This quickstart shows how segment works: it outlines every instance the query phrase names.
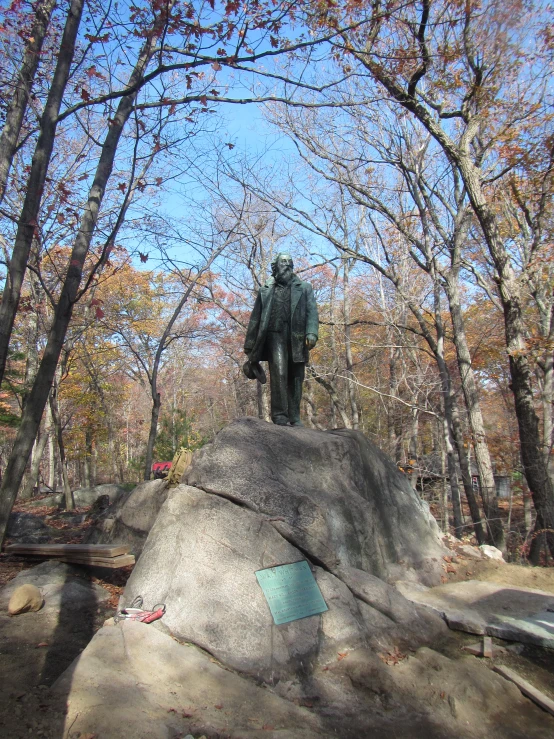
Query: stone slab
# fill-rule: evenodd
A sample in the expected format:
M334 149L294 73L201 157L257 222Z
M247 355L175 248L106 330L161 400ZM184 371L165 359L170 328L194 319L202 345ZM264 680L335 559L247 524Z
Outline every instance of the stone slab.
M543 591L526 588L511 587L490 582L471 580L464 582L448 584L424 590L414 588L408 583L402 583L400 589L404 596L413 602L432 608L442 616L451 629L497 637L506 640L527 643L554 649L554 595Z

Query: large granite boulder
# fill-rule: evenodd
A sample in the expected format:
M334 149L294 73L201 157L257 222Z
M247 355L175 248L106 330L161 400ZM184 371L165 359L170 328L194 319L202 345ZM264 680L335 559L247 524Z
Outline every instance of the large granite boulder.
M302 428L284 428L255 418L242 418L230 424L196 454L183 479L187 484L228 499L273 519L272 524L281 535L302 551L306 551L312 561L334 572L345 567L360 569L388 582L411 579L430 586L440 583L442 559L445 551L440 541L438 528L407 479L390 459L359 432L346 430L324 432Z
M316 566L312 569L330 610L320 616L299 620L280 626L275 625L254 573L258 570L304 559L304 555L283 538L264 517L224 499L182 484L170 491L125 589L123 603L128 606L139 594L149 607L164 602L167 610L162 623L175 636L204 648L225 664L269 682L309 670L310 663L328 654L365 645L368 636L362 615L350 590L334 575Z
M490 739L550 739L554 720L522 695L515 686L472 657L453 660L425 647L410 655L395 653L383 659L363 648L336 655L312 675L307 692L299 693L298 684L303 675L274 687L260 684L219 663L207 653L190 644L182 644L148 625L134 622L108 622L54 685L50 695L60 705L67 704L65 722L55 736L150 739L168 739L179 737L225 737L229 739L322 739L339 736L345 739L405 737L411 739L479 739L485 734Z
M93 505L101 496L108 495L111 504L117 502L126 492L124 487L116 484L103 484L85 488L79 488L72 492L75 507L84 507Z
M25 512L12 512L9 517L6 535L13 543L22 543L37 544L49 542L53 531L38 516Z
M141 483L129 492L125 492L101 514L97 517L95 525L90 528L84 539L84 543L95 544L128 544L131 553L138 557L141 552L149 532L167 495L167 482L163 480L154 480Z
M439 582L445 553L436 526L404 477L381 452L356 432L327 432L278 427L253 418L233 422L196 456L182 483L169 491L163 480L144 484L116 505L108 540L115 543L127 536L148 536L119 604L127 607L140 595L147 610L163 602L167 612L152 624L124 623L103 628L55 687L69 705L65 731L108 738L130 734L137 737L216 736L286 739L339 736L351 739L392 736L478 739L485 729L491 739L526 736L544 739L550 735L554 720L544 724L542 712L520 696L514 686L471 658L456 661L437 652L449 634L443 619L425 605L407 600L397 587L424 588ZM311 571L328 610L276 626L255 573L297 562ZM296 603L306 595L302 588L295 591Z
M409 484L393 464L359 434L328 433L303 429L284 429L256 419L240 419L229 426L197 456L185 474L189 484L182 484L168 492L120 602L127 607L140 595L147 606L166 603L165 627L176 637L197 644L233 668L269 683L309 674L333 655L367 647L387 650L409 642L413 648L439 640L447 630L442 620L425 608L409 602L388 581L400 577L426 582L439 581L443 550L434 527ZM276 626L255 575L256 571L307 559L329 609L320 615ZM384 530L395 536L397 541L387 542Z

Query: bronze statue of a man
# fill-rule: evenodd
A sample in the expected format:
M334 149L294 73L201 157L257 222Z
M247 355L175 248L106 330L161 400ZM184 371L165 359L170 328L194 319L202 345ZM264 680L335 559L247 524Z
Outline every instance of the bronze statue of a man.
M309 358L309 350L315 346L318 336L318 312L311 285L294 274L292 257L286 253L279 253L272 263L272 276L259 290L248 326L244 347L249 360L244 369L248 377L264 380L264 373L258 363L265 360L269 363L271 395L271 417L274 424L283 425L301 426L300 411L305 365Z

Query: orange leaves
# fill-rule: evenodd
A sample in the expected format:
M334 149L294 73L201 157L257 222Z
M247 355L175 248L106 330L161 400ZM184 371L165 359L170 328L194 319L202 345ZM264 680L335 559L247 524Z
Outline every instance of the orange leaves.
M387 665L396 665L400 662L406 659L408 655L403 653L395 646L392 651L387 652L379 654L379 658Z

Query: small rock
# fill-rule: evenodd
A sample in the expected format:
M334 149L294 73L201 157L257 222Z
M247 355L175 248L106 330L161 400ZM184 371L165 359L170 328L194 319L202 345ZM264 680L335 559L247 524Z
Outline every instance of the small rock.
M503 554L500 550L493 546L487 545L482 545L478 548L483 554L487 558L496 560L504 562Z
M7 536L14 541L28 543L44 543L49 541L50 529L39 517L33 514L24 512L13 512L10 516L7 529Z
M40 591L35 585L30 584L26 584L17 588L12 595L9 601L8 608L9 615L15 615L31 611L39 611L43 604L43 598Z

